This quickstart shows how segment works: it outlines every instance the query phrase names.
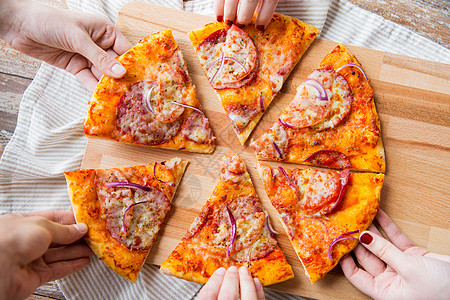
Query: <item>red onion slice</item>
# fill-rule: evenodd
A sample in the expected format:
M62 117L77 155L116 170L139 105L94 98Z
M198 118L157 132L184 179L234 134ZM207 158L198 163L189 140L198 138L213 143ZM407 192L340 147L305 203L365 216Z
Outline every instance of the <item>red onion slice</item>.
M175 186L175 183L171 182L164 181L158 178L156 174L156 168L158 163L155 163L154 166L153 170L154 176L159 182L165 183L170 185L171 186Z
M342 66L337 69L336 68L336 72L338 72L342 70L343 68L351 66L354 67L358 68L362 73L367 81L368 79L368 78L362 68L358 65L354 63L348 63L350 64L346 64Z
M110 187L124 187L141 189L145 191L149 191L152 189L149 187L145 186L130 182L122 181L120 182L107 182L106 181L105 186Z
M144 98L146 105L147 109L151 112L154 113L154 111L151 104L150 97L150 96L153 91L153 87L151 87L148 92L147 92L145 96L144 94L145 100Z
M324 222L321 220L315 217L308 216L304 216L304 217L299 218L299 220L306 219L311 219L316 221L323 225L323 226L325 229L327 235L329 234L328 229Z
M190 108L204 115L204 112L200 109L196 107L189 105L174 101L171 102L177 105L179 105L183 107Z
M331 207L331 209L327 214L331 213L338 205L343 199L346 191L347 189L347 185L349 181L350 172L348 169L344 169L346 170L341 171L340 175L341 187L339 194L335 202Z
M298 129L292 125L291 125L287 123L281 119L280 118L278 119L279 123L288 128L294 129Z
M227 205L226 206L226 207L230 221L232 228L232 235L230 241L230 243L227 250L227 258L229 258L230 254L230 252L235 241L237 228L235 219L231 211Z
M210 84L213 85L214 80L217 75L221 70L223 67L225 59L224 60L225 55L224 57L224 53L222 50L222 54L219 68L218 69L211 78L210 80Z
M285 159L283 158L283 154L282 152L276 143L273 141L272 143L278 155L279 155L280 159Z
M262 113L265 111L264 102L263 96L261 91L260 93L260 108Z
M125 224L125 217L129 210L133 207L137 205L150 202L152 200L146 200L148 201L143 201L134 203L128 206L125 211L123 216L122 221L123 230L126 234L127 230Z
M243 64L241 63L236 59L232 57L226 56L223 58L226 60L228 60L226 59L231 60L238 64L243 69L245 74L249 73Z
M314 88L318 91L318 98L321 100L328 100L328 96L325 89L321 83L314 79L306 79L303 83L311 86Z
M328 258L331 262L332 258L331 252L333 247L337 242L347 239L352 239L358 241L358 239L350 236L347 236L359 232L359 230L354 230L356 231L347 232L339 236L333 240L330 244L328 248Z
M269 220L269 216L267 212L265 212L265 222L268 229L271 234L278 235L279 233L273 229L271 225Z

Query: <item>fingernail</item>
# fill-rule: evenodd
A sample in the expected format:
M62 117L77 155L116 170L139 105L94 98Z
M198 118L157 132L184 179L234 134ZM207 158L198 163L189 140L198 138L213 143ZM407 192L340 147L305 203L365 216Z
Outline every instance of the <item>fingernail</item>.
M112 72L117 75L121 75L125 73L126 71L126 69L120 64L114 64L111 69Z
M215 271L216 274L221 275L225 274L226 271L227 270L223 267L220 268Z
M216 17L217 22L222 22L223 20L223 16L220 15Z
M241 24L236 22L235 25L240 28L241 28L245 27L245 25Z
M368 245L372 242L373 238L369 233L366 232L364 233L360 236L360 241L364 244Z
M228 270L229 272L238 273L238 270L236 266L231 266Z
M78 223L73 225L80 233L85 234L88 230L88 228L86 224L82 223Z
M264 30L265 29L264 25L258 25L256 28L259 30Z
M242 274L246 274L250 275L249 269L245 266L241 266L239 269L239 273Z
M227 25L231 26L233 23L231 20L227 20L225 21Z

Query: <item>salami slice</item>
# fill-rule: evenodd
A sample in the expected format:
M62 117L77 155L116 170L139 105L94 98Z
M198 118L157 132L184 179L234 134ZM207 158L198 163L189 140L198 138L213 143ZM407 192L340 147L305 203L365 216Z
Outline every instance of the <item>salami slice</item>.
M212 133L209 123L208 119L206 118L204 114L195 111L187 118L182 127L182 133L185 138L194 142L202 144L202 143L206 143L211 139Z
M97 195L102 209L106 218L106 226L112 237L128 248L134 250L145 250L150 248L156 237L155 233L159 228L170 208L170 203L165 194L156 189L152 188L147 191L125 187L108 187L103 183L110 182L127 182L128 180L124 174L117 170L108 171L99 169L96 173L97 187Z
M141 81L133 85L129 91L125 92L120 101L117 108L117 117L116 122L117 134L121 136L122 140L147 145L157 145L165 142L177 134L181 126L181 120L177 118L173 123L164 123L160 122L156 119L151 107L144 98L144 95L148 94L153 85ZM153 89L150 94L156 93Z
M212 86L216 89L233 88L238 88L244 85L257 74L253 71L257 68L258 54L255 45L249 36L242 30L233 24L229 29L221 29L213 33L202 41L197 48L200 60L204 68Z

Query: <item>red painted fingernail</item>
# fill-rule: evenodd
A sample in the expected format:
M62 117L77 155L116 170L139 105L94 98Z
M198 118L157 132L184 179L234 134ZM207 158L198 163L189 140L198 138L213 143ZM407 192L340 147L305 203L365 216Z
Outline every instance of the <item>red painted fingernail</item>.
M246 26L239 23L235 23L236 26L240 28L244 28L242 27Z
M368 245L372 242L373 238L370 234L366 233L363 233L360 237L360 241L364 244Z
M217 16L216 18L217 22L222 22L223 20L223 16Z
M259 30L264 30L264 28L265 30L264 25L258 25L256 28Z
M227 25L231 26L233 23L231 20L227 20L225 21Z

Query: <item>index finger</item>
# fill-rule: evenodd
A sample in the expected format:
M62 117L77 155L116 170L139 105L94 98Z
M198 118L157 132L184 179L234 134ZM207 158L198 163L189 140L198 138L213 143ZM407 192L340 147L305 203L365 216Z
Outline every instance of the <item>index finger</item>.
M75 224L75 219L73 213L74 212L69 211L53 210L50 210L46 211L39 211L27 213L24 215L29 216L41 216L46 218L51 221L64 225L68 225Z
M243 266L239 268L239 277L241 293L241 299L257 299L257 295L255 285L251 275L247 267Z
M200 291L198 295L198 299L200 300L217 299L219 291L221 287L224 275L225 275L226 269L222 267L218 269L217 269L210 278L204 286Z
M389 239L396 247L402 251L404 251L414 246L414 243L404 234L400 230L390 218L384 211L380 209L376 216L377 221L386 234Z

